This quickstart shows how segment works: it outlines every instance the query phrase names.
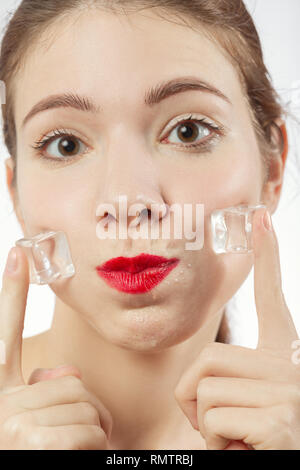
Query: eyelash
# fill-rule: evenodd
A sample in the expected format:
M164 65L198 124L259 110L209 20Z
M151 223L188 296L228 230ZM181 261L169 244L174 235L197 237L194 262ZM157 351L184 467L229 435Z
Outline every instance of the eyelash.
M180 145L170 144L180 149L185 148L189 149L191 148L209 152L211 150L211 146L215 139L225 135L225 128L222 126L218 126L209 121L205 118L199 119L195 116L191 114L190 116L185 119L181 118L167 131L167 136L163 138L163 142L170 133L180 125L191 123L195 123L203 125L216 135L209 137L197 144ZM48 161L53 164L60 164L63 162L73 161L81 157L86 151L77 156L69 156L61 158L47 157L44 152L45 148L58 138L69 137L81 140L80 138L76 136L73 132L69 132L64 129L54 129L52 136L47 136L36 142L32 147L37 153L39 157Z
M192 114L186 118L182 118L182 117L178 120L169 128L167 132L167 136L172 133L173 130L180 125L188 124L192 122L203 125L215 134L214 136L210 136L204 140L199 143L195 144L190 144L186 145L186 144L179 145L171 144L180 149L184 148L189 149L193 148L196 149L200 149L204 152L208 152L211 151L211 147L216 138L220 137L225 136L225 128L220 125L216 125L207 119L205 118L200 119ZM165 140L165 137L162 139Z
M32 147L37 153L39 157L45 160L54 165L57 164L65 163L69 161L73 161L77 159L87 152L86 151L77 156L69 156L60 158L56 157L47 157L44 152L44 149L59 137L61 138L66 137L70 137L82 140L72 132L70 132L64 129L54 129L52 135L43 137L41 140L34 142L36 143Z

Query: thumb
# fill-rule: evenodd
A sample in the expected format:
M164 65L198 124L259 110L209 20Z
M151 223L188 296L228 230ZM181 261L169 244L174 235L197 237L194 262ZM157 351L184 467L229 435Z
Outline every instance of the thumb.
M81 379L81 374L78 368L74 366L70 365L63 365L52 369L40 368L35 369L30 376L28 380L28 386L38 382L52 379L65 376L76 376Z

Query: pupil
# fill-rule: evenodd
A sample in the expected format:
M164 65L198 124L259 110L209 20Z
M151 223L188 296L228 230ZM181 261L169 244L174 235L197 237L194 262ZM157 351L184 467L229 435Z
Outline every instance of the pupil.
M74 152L74 148L76 151L76 144L70 139L69 139L66 138L61 141L60 145L62 153L70 153Z
M180 127L179 134L180 134L179 137L181 136L185 139L190 140L194 140L197 135L193 137L194 131L193 126L191 125L183 125Z

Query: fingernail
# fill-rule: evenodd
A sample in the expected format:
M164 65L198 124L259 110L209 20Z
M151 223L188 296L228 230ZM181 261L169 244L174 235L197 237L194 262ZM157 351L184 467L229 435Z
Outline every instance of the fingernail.
M266 230L271 231L272 231L272 222L271 218L270 213L266 210L263 217L263 223L266 229Z
M9 252L5 269L5 273L8 274L13 274L17 269L18 264L17 259L17 252L15 248L13 246Z

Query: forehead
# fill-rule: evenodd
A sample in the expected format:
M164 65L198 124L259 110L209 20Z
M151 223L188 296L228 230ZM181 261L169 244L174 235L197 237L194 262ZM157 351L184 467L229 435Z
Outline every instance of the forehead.
M186 26L168 21L149 11L136 13L124 16L97 10L72 15L66 22L59 21L49 30L41 36L37 46L33 48L27 59L16 88L16 122L18 128L24 116L35 103L49 95L69 91L79 91L94 98L96 102L112 106L115 102L126 107L126 102L141 105L145 89L159 81L171 79L177 76L194 75L209 82L224 93L233 101L241 97L242 92L237 72L220 47L209 39L201 28L196 31Z

